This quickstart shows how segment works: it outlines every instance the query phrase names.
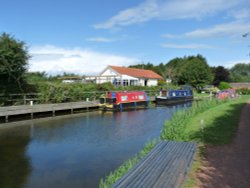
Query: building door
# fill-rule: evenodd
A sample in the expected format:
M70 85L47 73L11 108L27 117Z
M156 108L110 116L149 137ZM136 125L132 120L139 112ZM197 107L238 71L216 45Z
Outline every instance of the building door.
M148 80L146 78L144 81L144 86L147 86Z

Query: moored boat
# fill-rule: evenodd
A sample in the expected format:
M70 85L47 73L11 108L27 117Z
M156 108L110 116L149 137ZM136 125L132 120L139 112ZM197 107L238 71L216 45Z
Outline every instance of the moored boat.
M221 99L236 98L238 96L235 89L224 89L226 90L222 90L218 92L217 93L215 96L217 99Z
M100 105L99 103L100 108L104 109L105 110L120 110L134 108L132 109L140 108L144 107L143 108L147 107L149 102L149 98L145 92L141 91L126 91L122 92L108 92L107 95L100 98Z
M155 100L157 105L168 105L172 104L181 103L194 100L193 99L193 94L191 86L183 86L182 89L178 90L161 90L159 96L156 96Z

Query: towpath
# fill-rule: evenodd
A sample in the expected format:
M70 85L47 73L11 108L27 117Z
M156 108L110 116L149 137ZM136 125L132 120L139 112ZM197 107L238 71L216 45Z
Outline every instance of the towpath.
M238 130L234 139L232 143L227 145L221 146L207 146L205 150L205 155L201 169L197 174L198 182L197 187L202 188L250 188L250 100L242 110L239 125Z

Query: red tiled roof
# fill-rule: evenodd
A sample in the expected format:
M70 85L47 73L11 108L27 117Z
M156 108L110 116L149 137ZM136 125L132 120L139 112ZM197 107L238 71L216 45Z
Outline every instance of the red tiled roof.
M120 74L123 74L128 75L134 77L144 78L159 79L163 79L160 75L156 73L151 70L147 70L134 68L130 68L114 66L108 66L111 68L115 71Z

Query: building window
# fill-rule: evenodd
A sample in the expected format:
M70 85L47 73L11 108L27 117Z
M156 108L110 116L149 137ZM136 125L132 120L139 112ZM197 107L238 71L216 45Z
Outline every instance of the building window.
M130 80L130 84L131 86L135 86L138 85L138 80Z
M113 85L118 86L122 85L121 84L121 80L119 79L114 79L113 81Z
M128 80L123 80L123 86L128 86Z

